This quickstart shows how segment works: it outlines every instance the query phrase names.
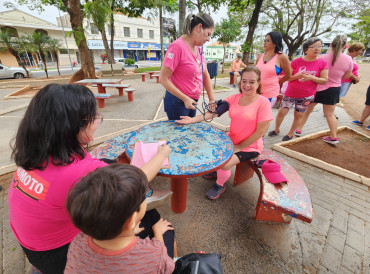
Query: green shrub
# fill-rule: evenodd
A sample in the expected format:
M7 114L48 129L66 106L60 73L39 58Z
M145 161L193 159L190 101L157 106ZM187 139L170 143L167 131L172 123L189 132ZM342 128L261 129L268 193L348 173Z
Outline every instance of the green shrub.
M134 60L130 58L126 58L125 60L125 64L131 66L129 65L134 65L135 63L135 61Z

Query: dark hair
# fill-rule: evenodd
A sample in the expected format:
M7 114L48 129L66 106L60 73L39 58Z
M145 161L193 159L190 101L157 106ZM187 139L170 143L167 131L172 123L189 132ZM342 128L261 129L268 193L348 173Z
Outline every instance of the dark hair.
M141 169L131 165L116 164L112 164L104 167L99 168L85 177L72 188L67 197L66 206L74 225L84 233L98 240L108 240L117 237L122 231L123 226L128 219L136 212L140 210L140 206L145 199L148 182L147 177Z
M275 45L275 47L274 52L277 53L281 54L283 49L282 40L282 34L280 32L275 31L267 33L265 37L268 35L271 37L272 43L276 44Z
M259 87L257 89L257 94L261 94L261 72L259 68L253 65L251 65L244 68L241 73L241 78L242 80L243 73L248 72L253 72L257 74L257 80L259 83ZM241 94L242 92L241 87L241 83L242 81L240 79L239 84L239 90Z
M320 41L322 44L322 40L320 38L316 37L311 37L307 39L302 45L303 52L304 52L306 56L306 51L308 50L309 46L310 46L318 41Z
M200 24L203 26L201 27L205 29L209 28L213 28L214 26L214 22L212 18L209 14L201 13L196 14L198 15L190 14L188 15L184 21L183 28L183 34L190 35L193 28Z
M85 86L69 84L67 85L49 84L40 90L31 101L23 118L18 128L17 135L11 142L12 152L12 157L17 165L27 170L38 169L45 169L49 162L49 157L54 165L67 165L73 162L75 157L85 158L85 152L78 139L78 134L81 129L85 128L94 121L96 114L96 101L92 92Z
M332 65L333 67L335 63L337 58L342 51L344 46L346 45L347 41L347 36L345 35L337 35L333 40L331 44L331 46L333 50L333 56Z

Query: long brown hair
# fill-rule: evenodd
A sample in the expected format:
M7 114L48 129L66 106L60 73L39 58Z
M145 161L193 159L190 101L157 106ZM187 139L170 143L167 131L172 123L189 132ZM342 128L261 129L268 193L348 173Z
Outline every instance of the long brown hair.
M334 66L335 61L336 63L337 58L342 51L344 46L346 45L347 41L347 36L345 35L337 35L334 39L331 44L331 46L333 50L333 55L332 66Z

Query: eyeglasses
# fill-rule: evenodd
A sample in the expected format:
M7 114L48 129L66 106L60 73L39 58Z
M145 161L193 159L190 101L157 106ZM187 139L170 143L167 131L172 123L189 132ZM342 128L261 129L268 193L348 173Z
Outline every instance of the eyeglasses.
M151 197L153 194L153 190L150 186L149 189L150 189L149 192L146 194L146 198Z
M94 120L100 120L99 123L100 124L104 123L103 122L104 117L103 116L101 113L97 112L96 117L95 116Z
M317 49L321 49L322 48L321 44L320 46L310 46L307 48Z
M270 42L270 40L268 39L267 39L263 40L263 42L264 44Z

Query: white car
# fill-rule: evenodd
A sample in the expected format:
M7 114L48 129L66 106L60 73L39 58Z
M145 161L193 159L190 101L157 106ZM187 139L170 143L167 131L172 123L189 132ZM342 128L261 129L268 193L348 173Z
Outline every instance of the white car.
M27 73L25 71L22 67L10 67L0 64L0 78L12 78L19 79L27 77ZM32 75L32 74L29 69L28 71L30 76Z

